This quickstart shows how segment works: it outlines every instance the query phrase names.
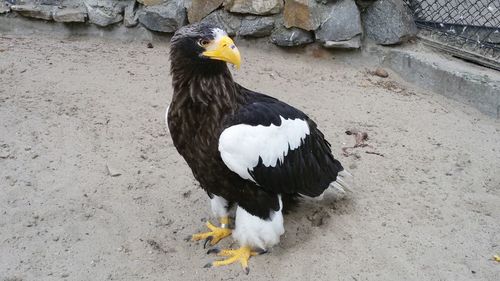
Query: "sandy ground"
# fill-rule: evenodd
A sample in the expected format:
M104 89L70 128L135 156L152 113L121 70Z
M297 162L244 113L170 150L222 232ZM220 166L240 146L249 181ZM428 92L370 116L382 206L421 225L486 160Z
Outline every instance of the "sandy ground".
M385 79L366 74L365 65L316 50L285 52L270 48L248 47L248 43L240 42L244 61L242 69L234 77L245 86L283 99L310 114L318 123L333 146L334 152L356 177L357 188L341 201L304 202L296 212L285 217L286 234L271 253L251 259L251 275L245 276L239 265L215 269L202 268L215 257L206 255L201 243L184 241L185 236L204 230L204 223L210 216L207 197L194 180L189 169L175 150L164 124L164 111L171 97L167 44L157 44L151 49L140 43L126 44L114 42L20 38L3 38L0 43L0 280L354 280L499 280L500 264L491 259L500 252L500 123L471 108L405 84L392 73ZM371 147L357 148L349 158L341 155L341 147L354 145L354 138L343 133L352 127L368 132ZM220 245L230 246L233 239L227 239ZM122 175L111 177L108 168ZM368 154L364 151L373 151L384 155Z

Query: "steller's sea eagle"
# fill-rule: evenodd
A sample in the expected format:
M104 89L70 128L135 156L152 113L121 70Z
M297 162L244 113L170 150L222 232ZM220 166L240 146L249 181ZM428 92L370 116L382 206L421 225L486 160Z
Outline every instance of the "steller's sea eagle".
M225 62L240 66L240 54L234 43L222 29L206 24L195 24L180 28L172 37L170 54L173 96L166 115L168 127L176 149L184 158L202 187L209 194L212 212L221 220L218 227L207 221L209 232L192 235L192 240L203 240L213 245L231 234L241 247L235 250L220 250L216 248L209 251L228 258L212 262L206 266L219 266L239 262L248 274L248 259L252 256L262 253L277 243L284 232L282 210L285 199L301 196L318 197L329 187L341 189L346 186L343 178L350 175L343 168L340 162L333 157L330 146L315 123L303 112L275 98L246 89L234 81ZM234 218L234 229L229 228L230 218Z

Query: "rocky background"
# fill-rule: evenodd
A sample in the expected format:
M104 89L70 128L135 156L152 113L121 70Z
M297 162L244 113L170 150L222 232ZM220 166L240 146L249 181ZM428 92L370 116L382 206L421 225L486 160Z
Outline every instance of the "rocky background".
M361 48L363 39L367 38L381 45L390 45L403 43L416 35L417 30L410 11L402 0L251 0L82 0L0 0L0 13L4 16L21 16L43 20L75 24L92 24L104 27L122 24L130 28L140 25L154 32L172 33L184 25L200 21L214 24L224 29L231 35L247 37L268 37L271 42L280 46L295 46L318 42L327 48L339 48L356 49Z

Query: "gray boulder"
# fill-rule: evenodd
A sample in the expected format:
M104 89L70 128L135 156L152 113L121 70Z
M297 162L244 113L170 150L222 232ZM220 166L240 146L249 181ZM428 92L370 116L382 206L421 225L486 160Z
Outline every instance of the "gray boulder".
M147 6L140 10L138 19L140 23L150 30L154 31L171 33L175 31L187 23L187 17L185 8L182 0L168 0L162 4L151 6Z
M23 16L27 17L40 19L47 20L53 20L52 16L53 12L56 7L48 5L42 5L28 4L24 5L12 5L10 9L18 13Z
M87 15L85 8L64 8L62 9L55 9L53 15L53 17L54 21L59 22L85 22Z
M84 4L87 9L88 17L90 22L100 26L106 26L120 22L123 20L123 13L125 8L132 0L121 1L105 0L83 0Z
M188 6L187 4L187 9L188 19L190 23L198 22L199 21L221 6L224 1L225 0L192 0L190 4Z
M2 1L0 3L0 14L2 14L10 12L10 7L6 2Z
M283 5L283 0L224 0L224 7L231 12L236 13L246 14L265 15L276 14L282 11Z
M275 19L276 18L272 17L247 16L242 20L240 29L238 34L243 36L260 37L268 36L273 32Z
M316 30L326 19L331 8L334 3L327 1L323 2L315 0L287 0L285 3L283 15L284 21L284 25L288 28L293 27L297 27L306 30Z
M297 46L307 44L314 42L314 38L313 37L312 32L308 31L298 28L293 27L291 28L286 28L281 20L280 20L275 23L275 28L272 33L270 37L270 41L275 44L279 46L288 47Z
M238 16L221 9L219 9L205 17L201 22L210 24L220 28L226 31L228 35L232 36L236 35L239 31L242 23L242 19L241 16Z
M353 0L341 0L333 4L326 19L315 33L317 40L321 42L334 41L342 41L349 40L362 33L362 27L360 14L358 8Z
M133 1L126 6L124 10L124 14L123 18L124 24L126 27L133 27L137 25L138 23L137 2Z
M367 37L382 45L389 45L403 43L417 35L417 28L410 10L403 2L402 0L379 0L369 7L363 15L363 23L365 31Z

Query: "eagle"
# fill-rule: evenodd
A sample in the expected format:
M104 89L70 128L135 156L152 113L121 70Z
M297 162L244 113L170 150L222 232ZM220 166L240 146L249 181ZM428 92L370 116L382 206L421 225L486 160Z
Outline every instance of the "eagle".
M352 177L332 155L331 146L317 126L305 113L275 98L247 89L234 81L227 63L240 67L241 59L239 50L224 30L209 24L198 23L179 28L171 39L170 54L173 95L166 114L166 121L174 146L187 163L200 186L208 193L212 212L219 220L219 226L206 222L209 231L193 235L191 240L203 240L213 246L222 239L231 235L241 246L237 249L226 249L212 248L207 253L215 253L226 258L210 262L206 267L226 265L239 262L248 275L248 261L250 257L264 253L279 241L284 232L283 209L285 204L300 196L315 197L321 196L329 187L342 191L349 187L348 180Z

